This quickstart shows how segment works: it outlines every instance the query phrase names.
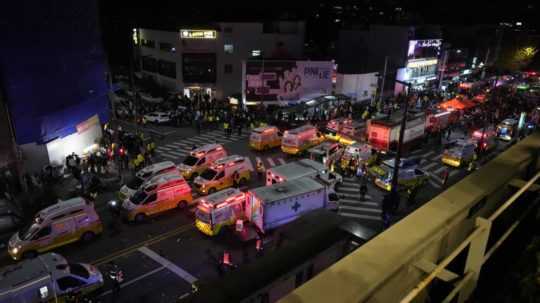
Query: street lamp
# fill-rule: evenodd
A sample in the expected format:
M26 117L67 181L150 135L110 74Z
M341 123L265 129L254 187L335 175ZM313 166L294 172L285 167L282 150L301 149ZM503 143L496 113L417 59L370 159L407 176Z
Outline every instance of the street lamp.
M397 148L396 154L394 162L393 173L391 187L390 197L393 203L397 202L399 197L397 189L398 187L398 183L399 167L401 159L402 152L402 148L407 119L409 103L409 98L411 94L411 83L398 80L394 80L397 82L407 87L406 96L405 94L404 101L405 101L404 108L403 116L401 122Z

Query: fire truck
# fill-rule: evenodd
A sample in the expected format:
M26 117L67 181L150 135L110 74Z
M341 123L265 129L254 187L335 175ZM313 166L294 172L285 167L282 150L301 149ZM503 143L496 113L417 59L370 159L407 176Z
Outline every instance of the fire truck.
M224 227L235 225L238 236L243 240L249 240L296 219L313 210L325 208L335 209L337 197L329 193L325 185L312 178L306 177L272 185L256 188L244 193L235 189L228 189L201 199L196 210L196 226L204 234L211 236L219 234Z
M457 122L459 118L459 112L452 110L444 110L438 109L433 111L427 112L425 123L425 128L426 132L434 132L445 129L452 124Z
M367 127L368 139L368 143L375 149L383 153L396 150L398 144L402 118L402 114L398 115L387 116L380 118L376 118L368 121ZM410 149L413 146L421 141L425 134L425 113L421 112L408 114L407 118L406 127L404 132L403 145L404 150Z

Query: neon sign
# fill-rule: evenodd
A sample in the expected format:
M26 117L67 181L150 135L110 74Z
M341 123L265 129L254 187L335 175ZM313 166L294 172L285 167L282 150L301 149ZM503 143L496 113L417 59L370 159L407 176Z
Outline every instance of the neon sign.
M217 32L214 30L199 30L188 29L184 29L180 30L181 39L216 39L217 37Z

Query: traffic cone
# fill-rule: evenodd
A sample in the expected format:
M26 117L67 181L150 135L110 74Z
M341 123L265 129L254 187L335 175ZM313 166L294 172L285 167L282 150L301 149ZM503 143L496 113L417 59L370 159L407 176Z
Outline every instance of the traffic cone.
M232 265L230 258L230 253L228 251L224 251L223 255L223 259L222 262L224 265L228 265L228 266Z

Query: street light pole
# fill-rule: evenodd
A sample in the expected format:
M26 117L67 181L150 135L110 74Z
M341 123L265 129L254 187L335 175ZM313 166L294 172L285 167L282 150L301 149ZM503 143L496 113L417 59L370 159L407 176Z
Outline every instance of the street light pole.
M404 134L406 126L408 112L410 91L411 89L411 84L407 82L397 80L395 81L406 86L407 88L407 92L404 98L405 103L404 108L403 116L401 122L399 135L397 149L394 164L390 196L394 202L398 200L398 185L399 165L401 160L402 152L402 147L404 138Z

